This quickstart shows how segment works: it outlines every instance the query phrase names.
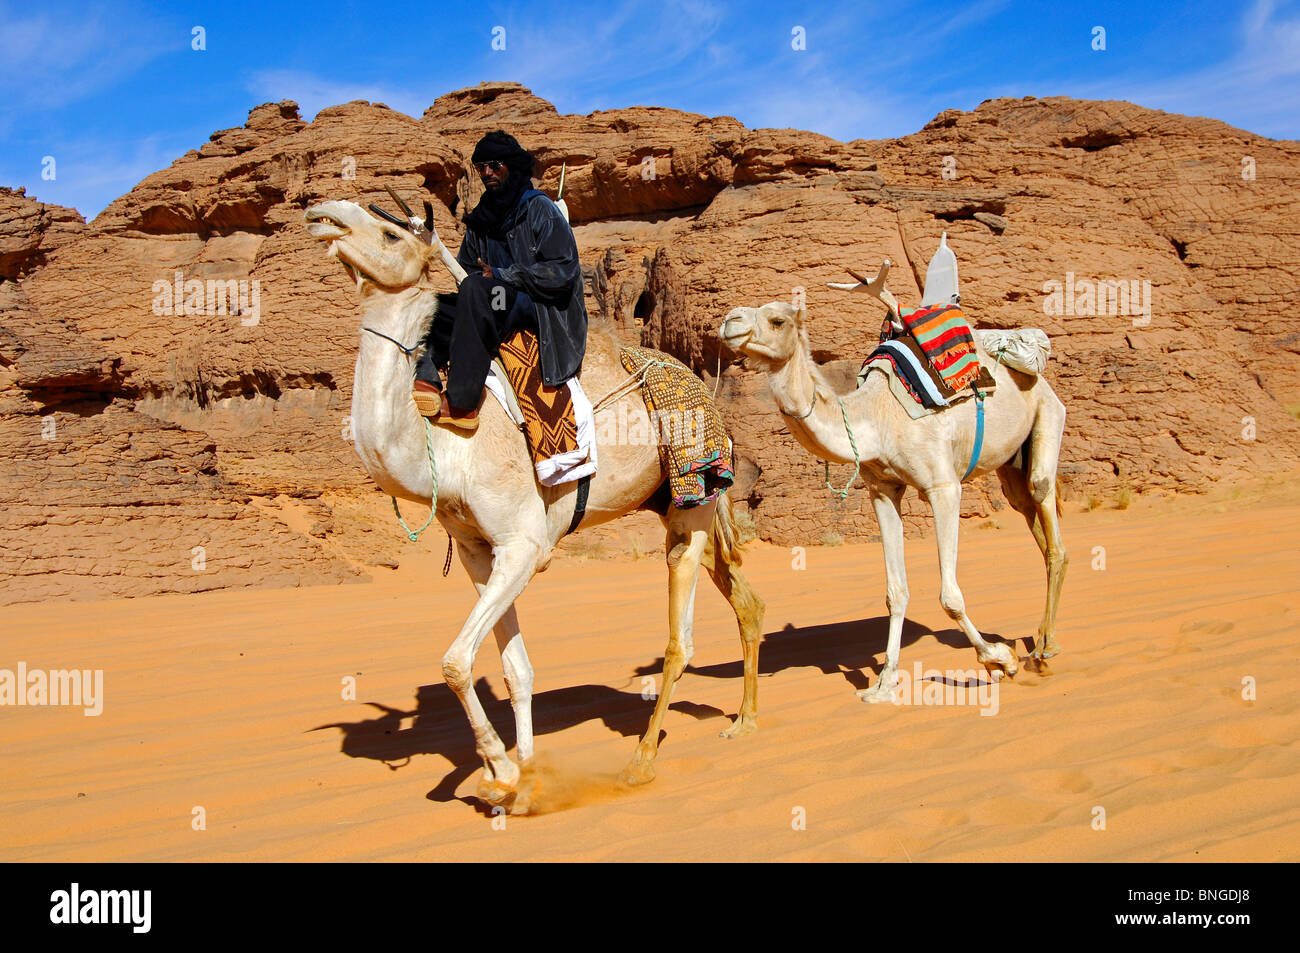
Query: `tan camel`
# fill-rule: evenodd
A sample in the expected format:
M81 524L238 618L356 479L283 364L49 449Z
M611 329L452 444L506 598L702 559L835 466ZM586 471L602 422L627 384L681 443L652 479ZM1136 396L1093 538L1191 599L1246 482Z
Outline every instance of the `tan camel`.
M854 463L854 440L880 529L885 558L887 604L890 616L886 661L875 686L858 693L867 702L889 701L894 688L908 593L900 503L907 486L915 487L932 506L936 528L941 574L941 604L965 633L993 678L1017 673L1018 661L1006 645L986 643L968 617L956 576L961 485L975 444L976 401L972 399L915 420L896 401L883 374L873 372L855 392L837 396L811 357L804 308L776 301L757 308L733 308L718 331L723 344L768 371L770 386L791 435L816 457L839 463ZM994 372L996 387L985 401L986 423L984 442L971 477L996 469L1010 504L1026 518L1044 556L1048 581L1046 608L1029 664L1035 671L1060 650L1054 636L1056 610L1068 559L1060 537L1056 474L1066 409L1045 380L992 361L980 346L980 361ZM887 265L875 281L851 288L870 291L896 312L884 283Z
M356 450L378 486L395 497L428 505L436 493L436 519L457 542L460 558L480 598L441 662L445 680L464 705L485 767L478 798L522 814L528 810L529 792L519 792L520 772L485 713L473 687L471 671L479 647L489 631L495 632L517 727L517 752L521 764L533 757L531 702L533 676L513 604L533 576L548 565L554 548L567 533L577 505L576 483L540 487L523 436L494 398L484 400L476 433L427 426L411 401L414 363L437 301L428 277L440 258L459 282L465 274L436 236L407 229L394 217L375 218L352 202L328 201L306 211L309 234L325 243L356 282L362 316L360 339L353 387L352 424ZM756 729L757 658L764 606L740 571L729 498L685 510L670 506L659 491L667 477L651 439L597 445L598 472L592 477L582 527L594 526L639 509L654 509L666 523L669 576L669 638L663 670L663 684L648 727L621 777L630 784L652 780L661 727L677 681L691 657L695 584L702 565L737 614L744 657L744 691L738 716L722 736L735 737ZM594 323L579 381L594 403L629 380L618 358L619 344L609 327ZM599 434L655 434L637 386L599 412L628 421L627 428L595 427ZM581 605L574 605L574 620L581 619ZM436 489L429 456L436 462Z

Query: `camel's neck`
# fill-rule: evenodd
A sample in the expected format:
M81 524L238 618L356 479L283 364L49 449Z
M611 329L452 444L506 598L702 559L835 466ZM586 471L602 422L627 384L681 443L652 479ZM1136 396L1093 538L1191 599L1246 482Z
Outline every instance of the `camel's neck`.
M789 430L799 443L816 456L834 462L853 462L855 445L858 458L864 463L875 459L879 452L876 432L864 410L867 394L862 390L838 397L812 360L806 347L800 347L790 361L770 374L769 383L780 408L785 412L784 420ZM845 423L840 401L843 401L852 429L852 441Z
M390 494L415 499L429 499L432 489L424 427L410 395L414 376L414 356L408 357L393 342L361 329L353 386L352 429L355 447L368 473ZM433 305L433 290L411 288L398 292L371 291L363 301L361 325L411 347L419 343Z

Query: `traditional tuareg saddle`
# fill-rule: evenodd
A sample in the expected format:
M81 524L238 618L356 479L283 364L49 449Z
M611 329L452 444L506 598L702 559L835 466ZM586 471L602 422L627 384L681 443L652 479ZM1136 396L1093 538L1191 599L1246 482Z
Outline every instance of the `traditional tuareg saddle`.
M642 381L642 394L657 434L661 460L668 472L672 503L675 507L686 508L710 502L731 486L734 480L733 447L705 385L688 367L666 353L638 346L629 346L620 349L620 359L625 370Z
M591 475L597 469L592 408L577 380L571 380L558 387L547 386L543 380L540 365L540 348L536 332L521 329L503 343L493 364L493 375L504 378L504 387L489 375L488 386L524 434L539 482L545 485L557 485Z
M891 389L913 416L921 416L947 407L958 401L991 391L995 382L988 369L981 366L972 329L957 305L934 305L920 308L899 308L899 322L887 318L882 326L879 343L863 363L859 376L860 383L871 369L878 369L891 375Z

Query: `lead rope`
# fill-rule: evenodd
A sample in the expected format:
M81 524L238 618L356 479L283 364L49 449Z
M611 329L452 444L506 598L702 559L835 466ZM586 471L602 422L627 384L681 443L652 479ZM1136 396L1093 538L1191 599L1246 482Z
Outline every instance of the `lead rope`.
M426 428L426 446L432 474L433 490L431 502L431 511L424 525L414 531L409 528L402 517L396 497L390 496L394 511L401 526L410 541L418 542L421 534L430 527L435 517L436 512L438 489L436 463L432 441L432 427L427 418L422 417ZM449 545L448 568L450 563L450 535Z
M643 365L630 375L593 405L593 417L612 403L631 393L639 386L643 384L645 375L652 366L671 367L676 366L669 362L654 360L649 360Z
M855 470L842 490L837 490L830 481L830 466L829 461L825 461L825 483L827 488L837 495L840 501L844 501L849 494L850 489L860 474L860 456L858 447L848 419L846 407L842 398L837 398L845 428L849 439L853 454Z

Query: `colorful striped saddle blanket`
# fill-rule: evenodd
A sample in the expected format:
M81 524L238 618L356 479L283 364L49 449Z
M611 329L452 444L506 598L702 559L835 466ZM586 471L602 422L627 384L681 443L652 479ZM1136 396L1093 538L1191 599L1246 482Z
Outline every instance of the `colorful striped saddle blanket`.
M642 379L642 392L662 461L668 473L672 504L679 508L688 508L712 501L733 484L734 478L733 447L705 384L689 368L668 354L639 346L628 346L620 350L621 363L627 372Z
M882 328L881 342L864 361L858 376L860 387L871 370L880 370L888 375L892 392L913 418L928 415L974 395L968 385L973 383L983 395L994 389L995 380L989 370L981 365L971 331L959 309L943 305L924 310L931 318L922 317L920 323L931 346L928 351L913 334L895 332L888 320ZM918 309L902 309L902 316L909 329L908 318L924 312ZM932 356L937 352L940 356L940 367Z
M971 327L959 306L950 304L937 304L918 308L901 308L898 313L906 329L914 339L922 352L947 387L954 392L960 391L976 380L980 372L980 364Z

